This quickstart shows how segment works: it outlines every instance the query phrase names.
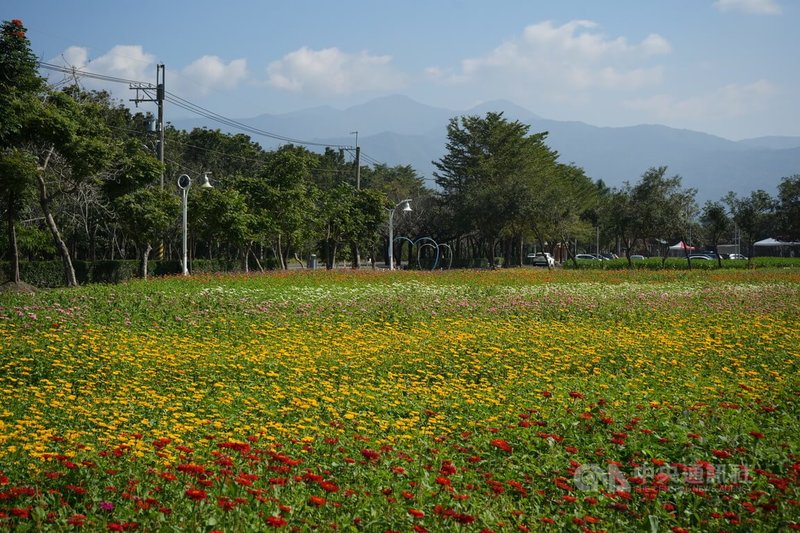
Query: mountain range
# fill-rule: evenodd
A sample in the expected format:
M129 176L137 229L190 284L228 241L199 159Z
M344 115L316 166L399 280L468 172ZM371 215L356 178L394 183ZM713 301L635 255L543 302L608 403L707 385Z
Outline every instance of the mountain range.
M390 166L410 165L435 189L433 160L439 160L446 152L446 128L450 118L467 115L484 115L489 111L503 112L505 118L530 125L530 133L547 131L546 144L560 153L560 162L578 164L593 180L602 179L609 187L618 187L627 181L633 183L650 167L668 166L667 176L681 175L684 186L697 188L697 201L718 200L731 191L743 196L759 188L774 195L781 178L800 173L800 137L773 136L734 141L710 134L658 125L641 125L626 127L601 127L575 121L560 121L544 118L511 102L502 100L487 102L467 110L454 110L429 106L398 95L380 98L342 110L326 106L278 114L266 114L236 120L242 124L285 137L323 144L354 146L355 140L354 130L358 130L358 141L364 156L362 164L378 161ZM241 132L205 119L174 120L173 125L180 129L206 127L232 133ZM266 149L276 148L281 143L268 137L253 136Z

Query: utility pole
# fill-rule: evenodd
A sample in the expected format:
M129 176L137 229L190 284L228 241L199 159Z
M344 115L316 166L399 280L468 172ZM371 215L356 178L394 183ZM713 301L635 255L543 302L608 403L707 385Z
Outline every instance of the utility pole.
M136 97L130 100L137 105L142 102L154 102L158 105L157 126L159 135L158 148L158 160L164 165L164 108L165 86L164 80L165 74L165 65L160 63L157 67L157 76L155 85L147 83L136 83L130 84L129 88L136 91ZM163 190L164 185L164 174L162 169L160 185Z
M358 130L350 133L355 135L355 145L356 143L355 152L355 159L356 179L357 189L360 190L360 147L358 144Z
M154 85L147 83L134 83L129 86L130 89L136 91L136 97L130 100L135 103L137 107L140 102L154 102L158 105L157 125L157 129L159 137L157 154L158 158L162 165L162 170L160 178L160 188L164 188L164 144L164 128L165 66L164 64L158 64L157 69L156 84ZM164 259L164 243L162 239L158 244L157 251L157 255L158 259Z

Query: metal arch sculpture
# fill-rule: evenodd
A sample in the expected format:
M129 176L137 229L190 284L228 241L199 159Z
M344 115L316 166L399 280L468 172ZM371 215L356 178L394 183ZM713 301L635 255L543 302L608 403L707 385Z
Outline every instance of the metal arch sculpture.
M421 252L424 247L429 246L435 250L436 254L433 266L432 265L431 270L435 270L438 266L440 255L439 246L437 242L430 237L422 237L416 240L415 243L418 246L417 251L417 260L420 265L420 256Z
M443 256L441 250L444 246L448 252L448 264L447 269L451 269L453 258L452 248L446 244L440 244L430 237L422 237L414 241L406 237L399 236L394 238L394 241L401 240L406 241L413 247L417 246L417 263L420 264L420 258L421 250L425 247L430 247L434 249L436 253L435 259L431 270L435 270L439 265L439 263Z
M453 257L453 253L452 249L449 244L443 243L438 245L439 246L447 249L449 253L448 252L448 257L449 261L448 264L447 269L450 269L452 267Z

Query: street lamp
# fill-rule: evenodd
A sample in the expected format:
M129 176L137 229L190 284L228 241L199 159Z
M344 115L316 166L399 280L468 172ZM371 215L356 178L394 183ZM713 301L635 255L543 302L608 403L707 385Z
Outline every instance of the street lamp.
M186 174L182 174L178 179L177 183L182 192L182 243L183 251L182 272L184 276L189 276L188 265L187 229L188 191L191 186L192 182L191 178ZM204 172L203 181L199 187L209 189L213 188L209 180L209 176L210 172Z
M389 269L394 271L393 252L393 242L394 238L393 233L393 218L395 210L399 207L404 204L402 211L411 213L412 209L410 205L411 199L406 199L399 202L391 209L386 208L389 212L389 244L388 249Z

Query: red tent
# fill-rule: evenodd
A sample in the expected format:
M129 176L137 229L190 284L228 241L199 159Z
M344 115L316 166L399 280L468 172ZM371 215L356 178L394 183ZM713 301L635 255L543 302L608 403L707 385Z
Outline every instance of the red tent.
M687 250L691 251L696 249L695 247L688 245L686 245L682 240L674 245L670 246L670 250L680 250L682 251Z

